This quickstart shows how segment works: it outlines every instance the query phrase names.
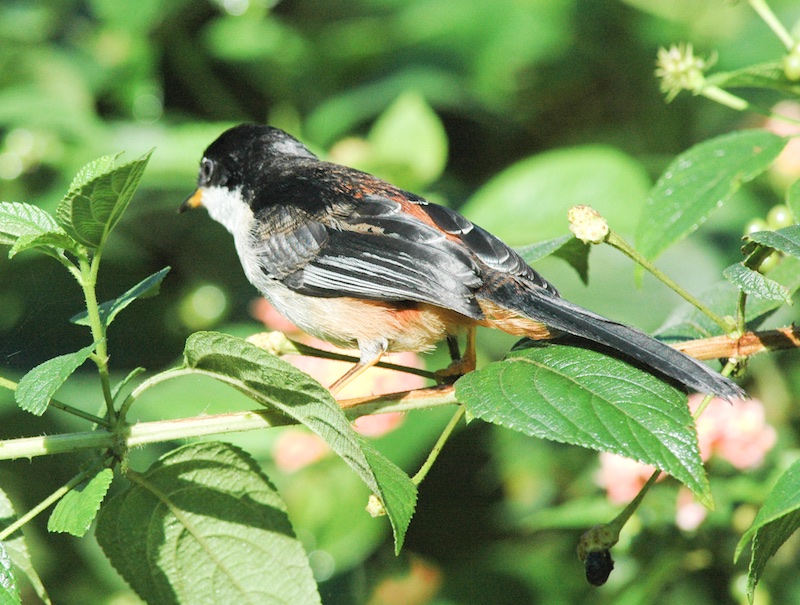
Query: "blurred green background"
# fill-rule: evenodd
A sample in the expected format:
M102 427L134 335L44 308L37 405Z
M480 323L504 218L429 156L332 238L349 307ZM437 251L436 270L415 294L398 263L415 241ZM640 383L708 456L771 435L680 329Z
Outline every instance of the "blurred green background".
M32 203L53 211L78 168L99 155L124 151L123 162L156 147L143 183L104 258L99 287L101 299L111 298L165 265L173 267L158 298L138 302L118 318L109 334L112 367L121 375L140 365L154 371L177 362L186 336L198 328L248 333L258 329L248 310L256 294L241 273L229 235L202 212L178 216L176 208L193 187L202 150L225 128L240 121L268 122L287 129L324 156L371 171L457 209L516 246L567 234L566 209L576 203L592 204L624 235L631 238L649 187L673 156L707 137L762 122L685 94L666 106L653 74L657 47L687 39L702 55L718 51L717 70L727 70L781 57L782 45L744 2L683 0L286 0L136 0L4 1L0 7L0 200ZM369 602L406 604L741 603L746 562L732 564L732 549L776 475L797 453L797 356L789 353L752 360L748 389L766 403L768 419L778 427L781 452L747 474L711 461L712 486L718 505L696 533L675 529L675 483L659 483L613 553L618 566L605 588L589 588L575 554L578 535L588 526L610 520L616 511L596 484L597 454L474 423L453 438L424 484L403 555L394 558L387 524L370 520L362 510L367 494L347 467L329 459L295 473L276 472L270 456L273 433L231 437L257 455L286 498L298 533L310 551L326 605ZM82 308L79 289L58 264L27 252L10 261L0 254L0 374L16 380L36 363L87 345L88 334L67 320ZM678 306L678 298L648 277L638 287L630 263L611 250L593 250L588 288L563 261L548 259L536 265L564 295L599 312L652 331ZM696 234L659 259L659 265L694 293L718 281L722 267L739 260L738 243L746 224L780 201L789 176L772 174L739 193ZM43 517L27 529L36 567L57 603L137 603L103 557L94 541L47 534ZM247 401L211 384L188 382L165 386L136 405L139 419L152 419L247 408ZM0 464L0 482L21 512L71 477L83 460L78 456ZM400 430L379 440L379 446L410 472L418 466L450 413L426 412L408 418ZM793 539L774 560L759 592L760 603L800 603L797 544ZM37 421L17 411L9 392L0 391L0 433L4 438L74 429L82 426L54 411ZM101 402L97 380L87 373L65 386L60 399L90 410ZM481 335L483 360L501 358L514 339ZM772 0L771 5L789 27L800 17L797 2ZM144 466L168 447L137 451L133 463ZM786 312L772 323L789 323L794 315Z

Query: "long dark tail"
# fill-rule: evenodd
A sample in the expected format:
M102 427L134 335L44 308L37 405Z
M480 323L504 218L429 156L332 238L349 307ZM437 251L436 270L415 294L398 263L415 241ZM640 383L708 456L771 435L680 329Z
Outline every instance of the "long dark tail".
M703 393L713 393L728 400L745 398L746 394L738 385L699 361L653 338L640 330L612 321L561 298L554 294L539 287L509 280L504 280L487 286L489 297L494 303L517 312L550 328L607 346L678 382L688 388Z

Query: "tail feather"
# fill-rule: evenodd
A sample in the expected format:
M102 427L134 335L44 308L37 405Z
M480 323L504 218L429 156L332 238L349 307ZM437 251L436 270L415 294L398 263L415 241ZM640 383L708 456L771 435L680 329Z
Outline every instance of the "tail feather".
M653 338L640 330L605 318L535 286L525 287L519 283L504 281L490 287L490 298L494 303L517 312L552 329L607 346L678 382L688 388L703 393L713 393L728 400L745 398L746 394L740 387L703 363Z

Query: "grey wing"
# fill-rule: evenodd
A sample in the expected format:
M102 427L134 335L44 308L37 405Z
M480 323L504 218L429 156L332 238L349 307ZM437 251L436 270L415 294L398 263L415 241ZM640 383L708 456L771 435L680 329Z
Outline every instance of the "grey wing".
M473 293L483 283L478 266L467 249L449 239L438 229L402 212L401 203L382 196L371 196L362 202L347 216L329 224L317 220L283 221L285 225L303 225L293 229L282 229L260 237L262 251L259 261L265 273L298 293L320 297L351 297L371 300L424 302L450 309L479 320L483 315Z

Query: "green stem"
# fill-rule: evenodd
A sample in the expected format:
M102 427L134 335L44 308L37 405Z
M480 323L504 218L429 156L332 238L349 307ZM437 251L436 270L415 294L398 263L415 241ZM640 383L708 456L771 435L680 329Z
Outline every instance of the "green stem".
M126 427L120 438L108 430L101 430L32 437L0 441L0 460L9 460L67 453L90 449L107 449L115 447L121 437L128 448L154 443L219 434L257 430L275 426L283 426L294 423L284 415L270 410L253 410L133 424ZM406 394L392 394L376 398L343 402L345 415L351 420L367 414L401 412L432 408L456 404L453 387L432 387L414 393L414 397L404 401ZM171 378L185 374L176 372L164 378ZM204 374L195 369L185 373ZM218 377L210 373L205 373L210 376Z
M70 491L76 487L82 482L97 473L94 465L92 468L77 475L27 512L5 528L0 533L0 542L4 541L43 511L66 495Z
M629 519L638 508L649 489L654 485L661 473L661 470L656 470L642 487L636 496L620 513L617 517L610 522L607 527L614 533L617 539L620 532ZM616 543L616 539L613 541Z
M89 413L54 399L50 399L49 406L50 407L56 408L106 428L110 428L111 425L107 421ZM18 384L10 380L0 377L0 387L2 387L12 391L16 391Z
M742 111L747 110L750 106L748 102L743 99L716 86L705 86L697 93L709 99L738 111Z
M652 263L642 255L622 238L613 231L610 230L604 242L619 250L645 269L679 295L703 313L722 328L727 334L735 328L730 321L714 312L708 307L661 271Z
M424 463L417 473L412 478L412 482L417 486L423 481L435 462L448 439L459 422L465 413L465 408L459 404L458 408L449 422L446 426Z
M81 275L81 286L83 290L92 337L96 343L96 354L91 357L97 366L99 372L103 394L109 418L115 418L108 365L108 354L105 333L105 328L100 317L98 304L95 290L100 261L99 249L90 262L84 258L80 259Z
M788 50L792 49L795 43L793 38L776 16L765 0L747 0L751 6L762 19L772 30Z

